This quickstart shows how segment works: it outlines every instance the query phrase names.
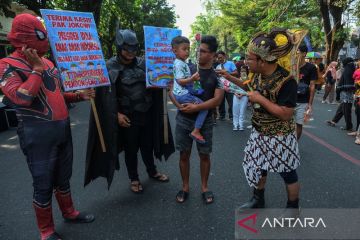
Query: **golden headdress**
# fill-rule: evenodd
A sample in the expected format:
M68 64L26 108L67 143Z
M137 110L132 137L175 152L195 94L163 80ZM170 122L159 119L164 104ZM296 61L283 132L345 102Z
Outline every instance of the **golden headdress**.
M291 76L295 77L296 80L298 80L299 66L299 57L297 54L297 50L304 37L306 36L307 32L306 30L289 30L281 28L271 29L270 33L260 32L256 34L250 42L247 49L247 53L251 52L252 53L260 57L262 60L270 62L277 60L277 63L282 67L289 71Z

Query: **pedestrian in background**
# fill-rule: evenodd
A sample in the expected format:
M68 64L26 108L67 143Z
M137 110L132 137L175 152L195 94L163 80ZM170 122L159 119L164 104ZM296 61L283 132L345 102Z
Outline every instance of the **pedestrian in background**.
M238 75L237 74L237 70L236 66L232 61L228 61L226 53L224 51L220 51L217 53L219 65L215 68L218 69L224 69L229 73L234 76ZM233 118L232 108L233 104L233 93L225 92L223 101L221 103L219 107L220 120L225 120L226 114L225 99L227 103L228 105L228 115L230 120L234 119Z
M242 92L238 93L234 93L233 102L233 129L234 131L238 130L243 131L244 129L244 124L246 108L247 108L248 99L246 91L242 90ZM247 78L247 70L244 64L241 68L240 75L242 80L246 80Z
M335 85L337 77L337 70L336 68L338 64L336 61L334 61L330 63L322 77L326 79L325 93L324 94L323 98L322 103L333 103L334 99L333 93L330 97L330 93L334 92L335 88ZM329 97L329 100L326 99Z
M353 96L355 88L354 82L353 75L355 71L355 67L354 60L350 57L344 59L342 63L344 69L337 87L337 91L340 95L340 99L341 103L338 108L335 115L332 120L327 120L328 125L335 126L340 120L344 116L346 124L346 127L341 129L351 132L353 129L352 118L351 114L352 106L354 100L354 96Z

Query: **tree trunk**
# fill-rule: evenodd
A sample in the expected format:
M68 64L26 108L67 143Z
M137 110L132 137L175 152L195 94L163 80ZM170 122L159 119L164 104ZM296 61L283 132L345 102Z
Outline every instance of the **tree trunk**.
M318 0L318 3L322 17L325 34L326 48L326 61L328 65L332 61L336 61L338 57L339 53L345 42L346 38L345 34L338 34L344 31L344 26L341 22L342 18L342 15L344 11L344 7L340 7L335 5L333 0ZM332 16L333 24L331 24L330 15Z
M114 41L110 41L108 45L107 44L108 49L108 53L107 58L108 59L114 56L113 48L112 47L114 43Z
M46 9L50 7L51 9L52 3L46 0L41 0L37 1L31 0L19 0L18 3L23 5L27 7L27 9L28 9L34 12L40 16L41 16L40 11L40 9ZM51 6L48 6L49 5Z
M225 54L228 54L228 44L227 39L227 35L225 32L224 37L224 50Z
M86 3L85 5L86 9L84 9L90 12L93 12L95 21L97 26L99 25L100 19L100 14L101 10L102 0L88 0L84 2Z

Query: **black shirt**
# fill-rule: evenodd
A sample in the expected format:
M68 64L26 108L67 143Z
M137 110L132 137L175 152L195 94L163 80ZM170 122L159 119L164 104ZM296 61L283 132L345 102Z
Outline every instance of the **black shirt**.
M218 77L216 73L213 68L209 69L199 69L200 81L201 86L204 90L204 93L198 97L204 102L213 98L214 96L215 91L218 87ZM180 110L179 113L180 114L185 117L192 118L190 119L195 119L198 113L186 114L188 113L182 113ZM211 117L212 115L212 110L209 110L207 117Z
M296 107L297 93L297 83L295 79L291 79L285 83L284 84L281 88L278 94L277 100L277 104L281 106L285 106L290 108L294 108Z
M317 69L313 64L306 62L305 65L300 68L299 79L299 83L302 82L310 86L310 82L313 81L317 80ZM310 89L309 87L306 93L307 94L301 95L298 94L297 99L297 103L308 103L310 98Z

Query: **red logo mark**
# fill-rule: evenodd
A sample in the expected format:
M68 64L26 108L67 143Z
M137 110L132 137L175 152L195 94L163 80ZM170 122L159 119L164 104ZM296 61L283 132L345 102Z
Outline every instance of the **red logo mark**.
M252 220L252 224L250 225L254 226L256 223L257 214L252 214L254 215L251 215L237 222L239 226L244 228L251 232L256 233L258 232L258 230L251 227L247 225L245 225L245 221L246 222L250 220Z

